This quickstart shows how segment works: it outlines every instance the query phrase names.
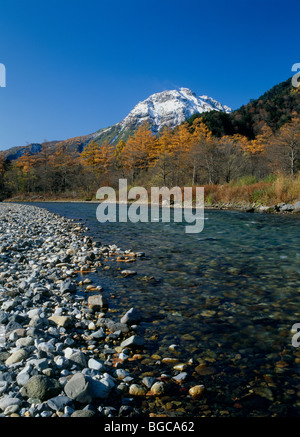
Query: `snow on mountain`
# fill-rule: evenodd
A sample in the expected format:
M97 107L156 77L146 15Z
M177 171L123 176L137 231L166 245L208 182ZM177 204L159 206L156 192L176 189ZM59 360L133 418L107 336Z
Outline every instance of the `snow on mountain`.
M135 107L121 123L122 130L135 125L139 125L145 122L149 123L154 133L157 133L164 125L172 128L180 124L193 115L197 113L201 113L214 110L227 112L231 112L230 108L207 96L202 96L198 97L190 90L186 88L181 88L178 90L172 90L154 94L145 100L137 104Z
M181 88L178 90L168 90L158 93L152 95L145 100L138 103L128 115L120 122L112 126L100 130L92 134L73 138L60 142L56 141L52 143L54 149L57 145L66 144L68 149L80 153L87 144L93 139L102 145L105 141L115 145L122 139L127 140L129 136L135 132L139 126L146 122L151 128L154 134L158 133L164 126L173 128L179 125L196 113L201 113L214 110L227 112L231 112L230 108L205 95L199 97L187 88ZM42 144L30 144L32 145L10 149L5 152L5 156L13 160L18 158L27 151L32 154L40 153Z
M201 113L214 110L223 111L227 113L231 112L231 109L210 97L204 95L199 97L188 88L181 88L178 90L168 90L158 93L152 95L145 100L138 103L128 115L119 123L107 129L103 129L97 132L98 136L97 141L101 142L106 140L115 145L121 139L125 140L141 125L146 122L151 128L154 134L158 133L164 126L173 128L179 125L196 113Z

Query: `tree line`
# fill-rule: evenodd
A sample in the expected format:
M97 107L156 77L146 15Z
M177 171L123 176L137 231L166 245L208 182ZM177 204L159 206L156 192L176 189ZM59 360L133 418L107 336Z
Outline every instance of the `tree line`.
M275 173L293 176L300 172L300 117L295 112L291 119L275 132L266 124L262 125L259 133L253 140L239 134L215 136L204 122L202 117L197 117L191 122L186 122L172 130L166 127L157 136L153 135L149 126L143 124L125 141L121 140L115 147L106 142L101 145L92 140L81 153L73 152L63 143L54 151L47 144L43 145L41 152L35 155L25 152L20 158L11 162L0 157L0 190L2 199L20 194L37 194L46 197L66 195L76 198L92 199L100 186L107 185L117 188L119 178L127 178L130 185L155 186L191 186L229 183L242 177L250 176L257 180L261 180Z

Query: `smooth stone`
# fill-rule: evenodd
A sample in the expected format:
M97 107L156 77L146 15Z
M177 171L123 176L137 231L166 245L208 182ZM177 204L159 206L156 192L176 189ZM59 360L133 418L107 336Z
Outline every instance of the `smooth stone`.
M127 348L135 347L142 347L144 344L144 340L142 337L135 335L133 335L122 342L120 346L121 346L123 350L124 348L129 347Z
M104 328L100 328L100 329L94 332L90 335L91 337L97 339L101 339L106 337L105 331L102 329Z
M18 398L9 397L5 397L1 399L0 400L0 409L3 411L7 409L8 407L13 406L17 406L19 407L22 401Z
M23 386L27 383L30 378L30 374L27 372L21 371L17 376L16 381L19 386Z
M124 270L120 272L122 273L121 274L125 276L125 277L132 276L137 274L137 272L132 270Z
M141 316L139 312L134 308L132 308L128 311L127 311L125 315L120 319L120 323L130 325L132 325L141 321Z
M185 372L183 372L179 374L172 378L176 381L179 382L183 381L187 378L188 374Z
M145 388L137 384L131 384L129 390L129 394L135 396L145 396L146 394L146 392Z
M167 357L162 359L162 363L171 364L179 363L177 362L180 361L176 358L169 358Z
M35 375L30 378L28 382L24 386L25 392L28 398L38 399L42 401L45 401L54 396L58 395L61 390L61 387L57 380L48 377L48 376L44 375Z
M62 395L51 398L47 402L48 405L52 410L57 411L61 411L72 402L72 399L67 396Z
M8 321L8 316L6 312L2 310L0 310L0 324L6 324Z
M127 370L121 369L117 369L116 371L116 375L118 380L122 380L127 377L130 376L129 372L125 371Z
M66 395L70 398L80 403L87 404L92 401L91 386L89 380L81 373L75 373L72 377L67 383L64 388Z
M17 413L19 411L20 407L19 405L11 405L7 407L4 411L4 415L7 416L11 416L13 414Z
M22 337L24 338L19 338L16 342L16 346L19 347L25 347L30 346L34 344L34 339L31 337Z
M95 295L89 296L88 301L88 306L92 311L97 312L98 312L105 308L108 308L108 301L106 297L101 294L97 294L99 295Z
M22 349L20 349L12 353L12 355L5 361L5 365L8 366L19 362L27 358L28 354L26 350Z
M163 395L165 392L165 384L162 382L155 382L151 387L151 391L154 395L159 396Z
M202 385L197 385L190 388L189 391L190 396L194 399L198 399L202 397L205 391L205 387Z
M151 387L155 384L156 380L156 378L152 377L144 377L142 381L145 386L149 389L151 389Z
M87 367L87 361L86 357L84 353L80 351L74 353L69 357L69 361L72 363L74 363L79 366L83 368Z
M104 379L98 380L88 377L87 378L89 382L91 391L93 398L102 399L106 399L109 397L111 390L112 386L110 382Z
M90 358L88 362L88 367L89 369L93 369L97 371L105 371L106 367L99 361L93 358Z
M187 368L187 364L183 363L179 363L181 364L177 364L174 366L173 367L174 370L177 370L181 372L185 370Z
M8 387L8 382L4 381L0 381L0 395L6 391Z
M216 373L216 369L212 367L207 366L202 364L201 364L195 368L195 370L198 374L202 376L211 375L215 373Z
M90 410L75 410L71 415L71 417L93 417L97 414L94 411Z
M47 319L55 324L60 327L66 328L70 326L71 325L73 321L71 317L69 316L58 316L54 315Z
M39 316L42 312L43 311L39 308L35 308L35 309L30 310L27 312L27 316L31 319L35 317L35 316Z

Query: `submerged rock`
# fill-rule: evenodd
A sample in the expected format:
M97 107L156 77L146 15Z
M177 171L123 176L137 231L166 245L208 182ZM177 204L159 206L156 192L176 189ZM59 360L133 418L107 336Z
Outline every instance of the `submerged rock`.
M98 312L104 309L107 309L108 307L108 301L106 297L101 294L97 294L99 295L95 295L89 296L88 301L88 305L90 309L94 312Z

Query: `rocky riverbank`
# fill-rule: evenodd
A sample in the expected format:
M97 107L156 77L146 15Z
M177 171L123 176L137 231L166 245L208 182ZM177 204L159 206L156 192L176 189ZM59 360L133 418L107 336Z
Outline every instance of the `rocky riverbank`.
M238 203L227 203L209 204L205 204L205 209L228 210L234 210L244 212L251 212L249 213L255 212L259 213L280 214L300 214L300 201L298 201L293 204L289 203L289 204L282 202L269 206L254 203L252 204L236 202Z
M0 417L75 417L106 416L111 417L150 416L151 412L142 401L146 398L154 400L172 392L178 405L182 403L176 397L183 390L182 385L188 374L184 370L188 365L178 363L178 359L165 357L165 362L172 365L171 375L154 376L151 372L142 371L145 348L144 339L140 332L139 324L142 320L142 315L132 307L118 319L112 318L106 291L99 285L92 285L88 274L99 268L104 258L113 257L127 262L144 254L121 250L115 246L104 246L84 235L85 227L35 206L12 204L0 204ZM205 388L201 385L192 384L184 388L184 396L194 400L202 398ZM134 270L125 269L120 272L126 277L135 274ZM84 287L84 296L78 292L79 287ZM82 275L87 275L85 280L79 280Z

